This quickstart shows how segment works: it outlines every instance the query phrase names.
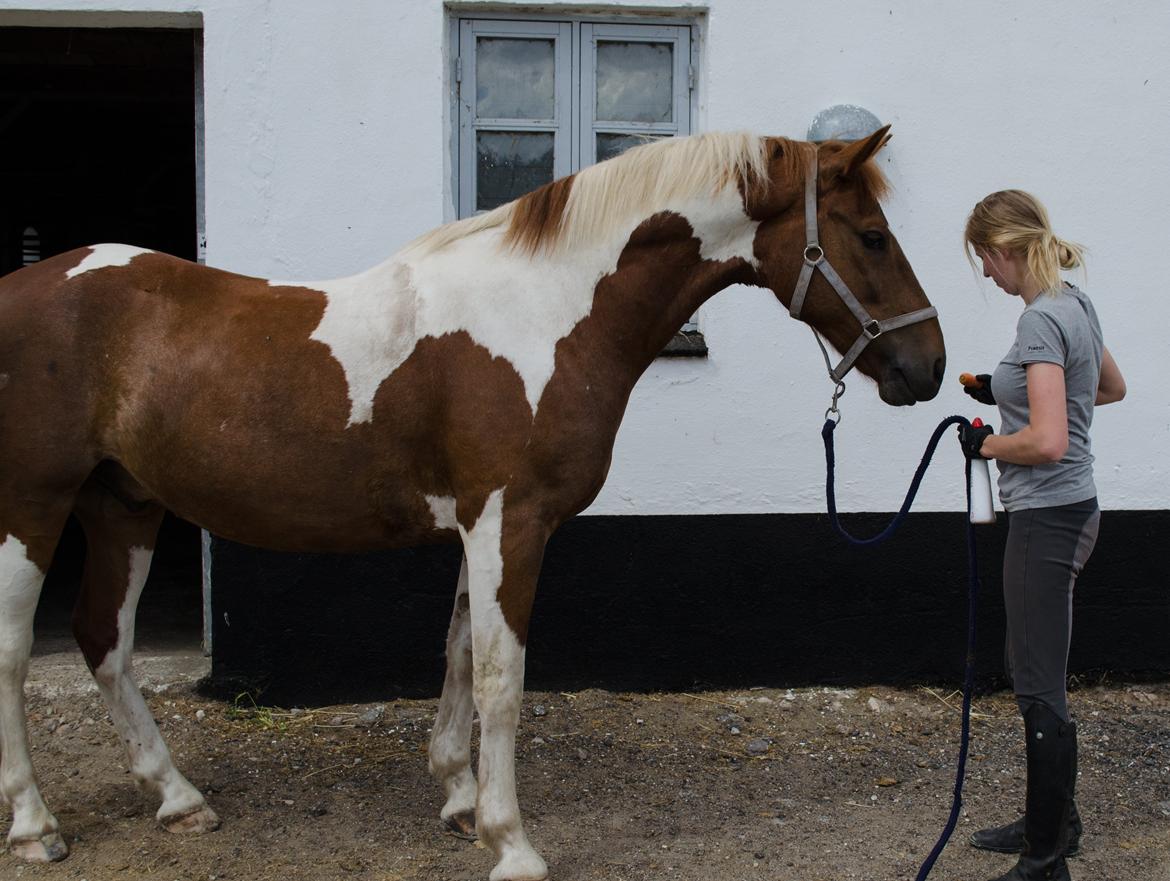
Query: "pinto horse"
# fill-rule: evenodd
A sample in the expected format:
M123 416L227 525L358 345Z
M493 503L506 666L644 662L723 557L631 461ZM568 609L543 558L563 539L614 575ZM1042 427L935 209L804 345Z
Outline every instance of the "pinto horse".
M545 879L548 870L522 828L515 786L514 743L522 697L526 634L544 548L555 528L593 501L605 481L617 430L635 382L689 316L708 298L733 283L768 287L786 307L807 264L805 203L822 233L819 244L859 303L879 320L930 306L879 208L885 180L871 159L888 138L886 128L864 141L820 145L742 134L709 134L648 144L533 192L492 212L438 228L361 275L319 283L292 283L244 277L126 245L98 245L47 259L0 279L0 789L13 814L8 841L14 855L33 862L61 859L68 849L40 794L30 759L23 697L35 605L67 516L77 514L89 547L72 626L141 785L162 802L156 819L173 833L216 829L219 818L176 768L130 672L135 613L164 509L231 540L271 549L352 552L430 542L461 542L464 553L447 641L447 671L429 752L429 766L447 794L440 818L451 830L480 837L497 855L492 881ZM937 394L945 362L937 317L872 336L855 360L887 403L904 406ZM802 279L800 316L843 352L860 340L858 311L836 295L827 276ZM469 763L472 717L482 721L478 783Z

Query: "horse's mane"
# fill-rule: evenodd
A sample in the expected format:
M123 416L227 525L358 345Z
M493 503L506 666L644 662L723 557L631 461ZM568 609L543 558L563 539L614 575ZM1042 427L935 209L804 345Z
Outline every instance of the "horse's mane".
M616 157L551 183L487 213L448 224L422 235L403 250L419 256L435 252L449 244L484 230L505 227L504 244L528 253L583 247L601 241L629 220L682 201L714 195L724 187L741 183L748 189L769 184L769 155L778 146L786 176L803 183L816 146L807 142L735 132L699 134L687 137L662 139L636 146ZM883 173L873 162L866 162L862 168L862 185L878 199L889 189Z

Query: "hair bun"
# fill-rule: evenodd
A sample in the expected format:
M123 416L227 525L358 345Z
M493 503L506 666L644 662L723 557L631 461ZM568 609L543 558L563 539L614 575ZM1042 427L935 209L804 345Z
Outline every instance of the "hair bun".
M1070 270L1079 266L1081 262L1079 256L1076 251L1065 242L1059 239L1055 239L1056 250L1061 269Z

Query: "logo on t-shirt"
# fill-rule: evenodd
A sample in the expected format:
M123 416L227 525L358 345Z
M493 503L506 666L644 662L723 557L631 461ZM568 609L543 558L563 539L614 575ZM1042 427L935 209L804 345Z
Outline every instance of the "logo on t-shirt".
M1029 345L1025 348L1030 352L1037 352L1046 350L1046 346L1042 345Z

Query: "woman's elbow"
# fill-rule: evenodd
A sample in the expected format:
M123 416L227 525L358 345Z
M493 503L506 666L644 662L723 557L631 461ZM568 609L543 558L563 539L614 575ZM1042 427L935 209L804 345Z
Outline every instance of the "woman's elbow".
M1038 453L1043 459L1045 463L1052 463L1059 462L1066 454L1068 450L1069 444L1067 433L1060 436L1046 438L1039 446Z

